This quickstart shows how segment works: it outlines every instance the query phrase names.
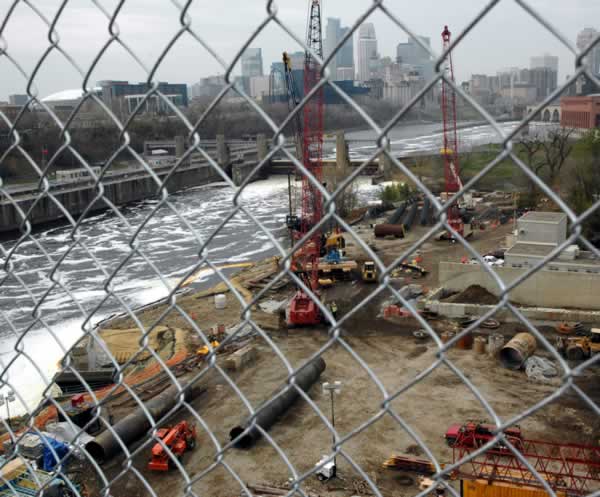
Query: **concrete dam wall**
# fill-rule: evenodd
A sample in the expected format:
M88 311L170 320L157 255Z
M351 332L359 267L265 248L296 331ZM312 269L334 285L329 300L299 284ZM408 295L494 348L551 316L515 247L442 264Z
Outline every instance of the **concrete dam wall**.
M140 172L119 178L111 177L103 179L104 189L104 197L116 205L120 205L155 197L158 191L158 187L154 179L146 173ZM99 192L88 184L72 183L53 186L53 195L75 220L94 202L90 212L104 210L108 207L102 198L95 200ZM59 220L65 217L63 210L47 195L42 198L38 199L39 191L33 189L12 194L14 199L31 224L35 225ZM200 165L185 168L172 175L165 186L169 192L173 192L213 182L222 181L222 178L214 168L209 165ZM0 204L0 232L8 232L18 230L23 222L23 218L14 205L4 198ZM162 181L166 177L167 171L156 173Z

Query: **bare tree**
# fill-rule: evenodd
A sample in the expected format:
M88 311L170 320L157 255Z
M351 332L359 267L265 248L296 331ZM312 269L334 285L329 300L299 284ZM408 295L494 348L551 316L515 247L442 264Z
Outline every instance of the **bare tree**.
M544 157L541 153L544 148L544 144L538 132L522 136L521 140L517 143L525 157L525 161L533 173L538 177L540 177L541 173L546 166L546 161ZM528 203L535 205L537 198L535 184L531 179L528 183L529 183Z
M574 131L574 128L561 128L548 132L547 140L542 140L544 157L549 173L549 183L552 188L557 187L557 179L559 178L562 168L573 148L570 138Z
M553 188L557 186L557 181L560 175L562 169L573 148L571 139L574 129L561 127L547 132L544 137L537 133L523 137L518 143L522 152L525 156L525 161L529 167L539 178L543 172L547 170L548 176L548 183ZM536 198L535 183L531 180L529 193L531 202Z

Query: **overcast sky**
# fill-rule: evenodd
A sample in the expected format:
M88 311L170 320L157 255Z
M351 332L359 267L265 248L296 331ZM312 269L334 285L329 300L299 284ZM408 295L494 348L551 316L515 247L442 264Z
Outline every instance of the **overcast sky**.
M512 0L502 0L469 35L454 53L456 80L461 81L468 79L472 73L495 74L498 69L511 66L527 67L531 56L549 53L559 56L559 82L573 72L574 59L562 44ZM196 0L191 8L192 26L228 63L266 15L265 0ZM151 67L179 27L179 12L170 0L127 0L117 20L123 38L144 63ZM470 22L487 2L483 0L389 0L385 2L397 16L417 33L431 38L433 49L440 51L440 33L445 23L456 35ZM61 45L86 72L108 37L108 23L91 0L69 0L57 26ZM16 8L3 34L8 53L18 61L27 73L31 73L48 46L48 29L25 4L21 3ZM202 77L223 72L217 61L187 34L171 50L159 68L156 79L190 84ZM586 26L600 28L600 0L529 0L530 5L537 9L568 38L574 42L579 31ZM82 79L61 54L55 52L46 59L35 79L41 97L60 90L81 87ZM92 84L101 79L145 80L147 75L123 49L114 45L105 54L91 76ZM300 48L277 25L269 24L251 45L262 48L266 72L273 60L279 60L282 50L294 51ZM406 41L407 35L381 13L376 11L368 21L374 22L381 55L394 57L397 43ZM371 0L323 0L323 17L341 17L343 25L352 25L370 4ZM277 4L281 20L304 39L308 0L278 0ZM10 94L25 92L25 81L4 56L0 55L0 101ZM54 16L62 0L31 0L49 19ZM4 18L13 0L0 0L0 23ZM113 10L118 0L96 0L108 10Z

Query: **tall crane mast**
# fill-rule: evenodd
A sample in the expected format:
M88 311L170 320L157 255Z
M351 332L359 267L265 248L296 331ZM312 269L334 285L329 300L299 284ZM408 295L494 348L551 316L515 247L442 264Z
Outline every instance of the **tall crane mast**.
M297 121L295 125L297 138L302 137L302 153L300 159L308 174L302 174L301 212L299 222L298 240L305 237L322 219L322 195L313 182L322 183L323 115L323 89L318 88L304 106L302 126ZM322 59L323 54L321 8L321 0L309 0L309 8L306 41L307 48L304 63L304 94L308 95L319 86L321 76L321 66L315 55ZM293 256L292 265L308 287L315 291L318 287L319 258L321 250L321 233L317 229ZM288 311L288 325L297 326L316 325L322 320L319 308L306 292L299 290L292 299ZM291 78L286 77L288 88L288 102L290 107L294 101L296 107L297 101L292 93L293 78L290 65L285 68Z
M446 81L442 79L442 97L441 101L443 120L443 147L441 151L444 161L445 187L445 191L448 198L461 189L462 185L460 178L456 107L456 93L450 84ZM462 221L457 203L456 202L447 210L448 223L454 230L462 236L464 233L464 225ZM454 83L454 75L452 53L448 52L444 67L444 72L447 79ZM443 49L444 53L448 50L451 40L451 32L446 25L442 33Z
M321 87L310 99L304 107L303 138L303 165L317 183L322 184L323 115L323 91ZM314 54L322 59L323 53L321 11L321 5L320 0L310 0L306 41L307 49L305 54L304 71L304 94L308 95L319 83L321 78L320 65ZM302 210L301 219L302 225L301 234L305 234L322 219L322 197L320 192L311 182L306 174L302 176ZM319 231L310 238L312 243L308 242L312 267L310 279L314 289L318 283L318 258L320 254L321 237Z

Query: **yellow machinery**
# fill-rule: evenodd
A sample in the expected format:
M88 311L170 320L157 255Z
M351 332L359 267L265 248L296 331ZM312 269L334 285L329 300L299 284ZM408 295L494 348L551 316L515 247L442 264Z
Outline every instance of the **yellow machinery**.
M600 331L595 333L592 331L592 337L590 338L586 336L582 337L558 337L556 343L557 350L570 360L582 360L590 358L593 355L600 353Z
M206 345L203 346L196 351L196 354L203 357L208 355L210 353L211 349ZM220 344L218 341L214 340L210 343L212 349L216 349Z
M375 264L373 261L366 261L363 263L362 274L362 280L365 282L375 282L377 279L377 272Z
M333 248L341 249L345 248L346 243L343 234L334 232L327 237L325 245L326 250Z

